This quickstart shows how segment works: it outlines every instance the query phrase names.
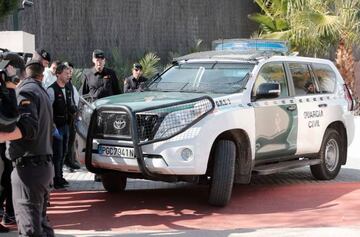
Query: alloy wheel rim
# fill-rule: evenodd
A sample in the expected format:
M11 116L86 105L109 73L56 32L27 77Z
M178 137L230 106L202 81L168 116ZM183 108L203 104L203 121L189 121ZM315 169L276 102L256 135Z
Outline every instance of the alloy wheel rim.
M325 151L325 163L327 170L331 172L335 170L339 161L339 147L337 141L334 139L330 139L327 143Z

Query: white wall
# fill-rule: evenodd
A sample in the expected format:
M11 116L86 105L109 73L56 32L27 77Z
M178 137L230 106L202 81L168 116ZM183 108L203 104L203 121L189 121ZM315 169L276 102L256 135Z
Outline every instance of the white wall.
M35 36L26 32L20 31L0 31L0 48L4 48L14 52L18 52L33 53L35 52Z

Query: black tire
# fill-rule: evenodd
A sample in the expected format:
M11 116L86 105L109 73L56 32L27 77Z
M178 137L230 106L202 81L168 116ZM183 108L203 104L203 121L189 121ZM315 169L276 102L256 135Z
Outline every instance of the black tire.
M343 155L345 154L344 149L347 149L342 144L340 135L335 129L329 128L325 132L324 136L319 154L319 158L321 159L321 163L316 165L310 166L311 172L314 177L319 180L327 180L334 179L338 174L340 170L341 166L341 160L343 160Z
M233 141L227 140L220 140L216 145L214 153L213 171L212 171L208 203L212 205L219 206L225 206L230 201L233 186L235 170L236 146Z
M106 191L113 193L117 192L121 192L125 190L127 181L127 178L119 173L115 172L108 172L110 173L105 173L101 175L101 180L104 187Z

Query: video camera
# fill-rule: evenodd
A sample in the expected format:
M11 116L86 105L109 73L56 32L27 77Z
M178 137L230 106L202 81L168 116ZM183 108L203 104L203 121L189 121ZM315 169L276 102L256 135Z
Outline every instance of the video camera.
M10 132L14 130L16 126L16 122L18 119L19 115L17 107L17 101L15 91L6 87L7 82L11 82L15 85L19 83L21 75L25 69L25 63L28 59L32 57L32 54L17 53L11 52L8 50L0 48L0 132ZM10 64L13 69L12 75L7 75L9 74L7 68Z
M11 82L15 84L17 84L20 80L19 74L25 69L25 64L32 56L32 54L28 53L20 53L10 52L9 50L0 48L0 83L4 85L4 82ZM16 72L15 75L13 75L9 76L6 71L6 66L11 65L15 68Z

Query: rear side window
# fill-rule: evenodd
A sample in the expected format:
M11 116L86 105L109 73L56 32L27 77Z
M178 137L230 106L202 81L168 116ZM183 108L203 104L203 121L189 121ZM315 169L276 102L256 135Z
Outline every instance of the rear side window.
M289 95L285 72L284 67L282 63L268 63L262 67L256 79L252 92L252 96L255 97L256 95L257 88L263 83L272 82L277 82L280 84L281 94L280 92L280 97L286 97Z
M294 85L295 91L296 96L298 96L310 94L314 94L319 93L319 91L315 82L315 81L310 72L308 65L304 63L288 63L290 72L291 72L292 77Z
M319 84L319 89L321 93L331 93L335 91L336 81L336 75L335 73L329 65L317 63L313 63L312 66L313 71L318 80Z

